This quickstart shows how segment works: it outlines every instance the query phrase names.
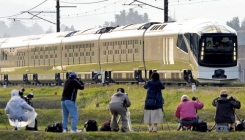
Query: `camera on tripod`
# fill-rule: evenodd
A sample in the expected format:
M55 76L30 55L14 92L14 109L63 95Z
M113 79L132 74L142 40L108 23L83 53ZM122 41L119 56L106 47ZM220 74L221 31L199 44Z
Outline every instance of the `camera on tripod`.
M30 106L32 102L31 101L32 97L33 99L34 97L33 93L29 93L29 94L24 96L24 93L25 89L23 88L22 87L19 91L19 96L23 99L24 99Z
M231 100L236 101L236 99L232 96L228 99Z
M195 101L199 98L194 96L193 96L192 99L192 101Z

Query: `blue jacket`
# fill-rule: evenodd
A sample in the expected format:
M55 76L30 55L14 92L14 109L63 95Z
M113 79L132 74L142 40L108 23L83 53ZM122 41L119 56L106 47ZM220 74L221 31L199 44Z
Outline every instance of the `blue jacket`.
M145 104L145 107L143 107L147 110L153 110L161 108L163 108L163 100L162 91L160 90L165 89L165 87L161 81L156 81L150 80L152 81L148 81L144 86L145 89L147 89L147 92L146 99L155 99L157 100L157 104L156 108L152 109L154 108L148 108Z

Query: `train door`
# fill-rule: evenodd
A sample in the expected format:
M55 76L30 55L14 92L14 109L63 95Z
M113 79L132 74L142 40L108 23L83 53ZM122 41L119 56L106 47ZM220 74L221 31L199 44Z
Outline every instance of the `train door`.
M114 57L113 53L114 47L114 42L110 41L109 44L108 48L107 52L108 50L107 62L114 62Z
M80 52L80 56L79 59L81 64L85 64L85 44L81 44L79 52Z
M134 57L133 52L133 48L134 50L133 45L134 40L128 40L127 47L127 61L131 61L130 62L134 61L133 55Z
M45 55L45 51L43 46L40 46L39 55L40 53L39 60L39 65L43 65L42 66L44 65L45 58L44 60Z
M46 66L50 66L49 52L49 48L51 48L49 46L45 46L44 53L45 57L44 55L44 65Z
M73 65L74 61L73 58L74 46L76 45L73 44L71 45L69 45L68 50L68 65Z
M121 48L121 62L127 62L127 52L126 54L127 46L127 41L123 40L125 41L122 41Z
M114 61L115 63L120 62L120 57L119 50L120 46L119 45L120 41L115 41L114 44L114 56L113 54Z
M53 66L55 65L55 46L50 46L50 65Z
M88 64L86 63L91 63L90 50L91 52L91 44L90 43L86 43L85 52L85 63Z
M74 64L80 64L79 57L78 53L79 55L79 44L75 44L74 49L74 56L73 54L74 60Z
M102 46L100 48L100 54L101 52L100 57L100 63L103 63L108 62L108 56L107 58L108 54L108 53L107 49L109 45L109 42L102 42Z
M92 42L91 51L91 62L94 63L98 63L98 58L99 60L98 56L99 58L98 45L97 41L93 43Z

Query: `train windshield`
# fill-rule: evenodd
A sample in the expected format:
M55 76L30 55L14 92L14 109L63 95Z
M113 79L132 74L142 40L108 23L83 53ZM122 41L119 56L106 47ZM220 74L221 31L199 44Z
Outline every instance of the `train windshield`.
M199 45L200 45L199 54L199 64L202 66L218 67L235 66L237 65L237 38L234 34L233 36L228 35L224 35L216 36L218 35L214 36L204 36L202 37Z

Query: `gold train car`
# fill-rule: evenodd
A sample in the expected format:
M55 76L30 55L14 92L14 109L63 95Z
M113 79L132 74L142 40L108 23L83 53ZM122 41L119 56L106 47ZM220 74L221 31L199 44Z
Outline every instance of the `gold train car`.
M80 69L75 71L86 82L143 82L149 80L151 73L157 71L160 75L161 80L167 83L184 83L207 84L224 84L237 82L239 78L239 73L237 59L237 35L236 31L226 25L221 24L215 21L204 19L194 19L190 20L185 20L178 22L163 23L161 22L151 22L139 24L133 24L117 27L110 27L90 29L78 31L46 34L0 39L0 64L1 72L0 79L1 83L38 83L36 84L48 83L63 82L67 76L69 67L76 66ZM45 73L45 71L37 73L35 71L29 72L23 72L23 74L6 73L6 71L16 71L20 68L24 68L43 67L62 67L61 71L57 73Z

